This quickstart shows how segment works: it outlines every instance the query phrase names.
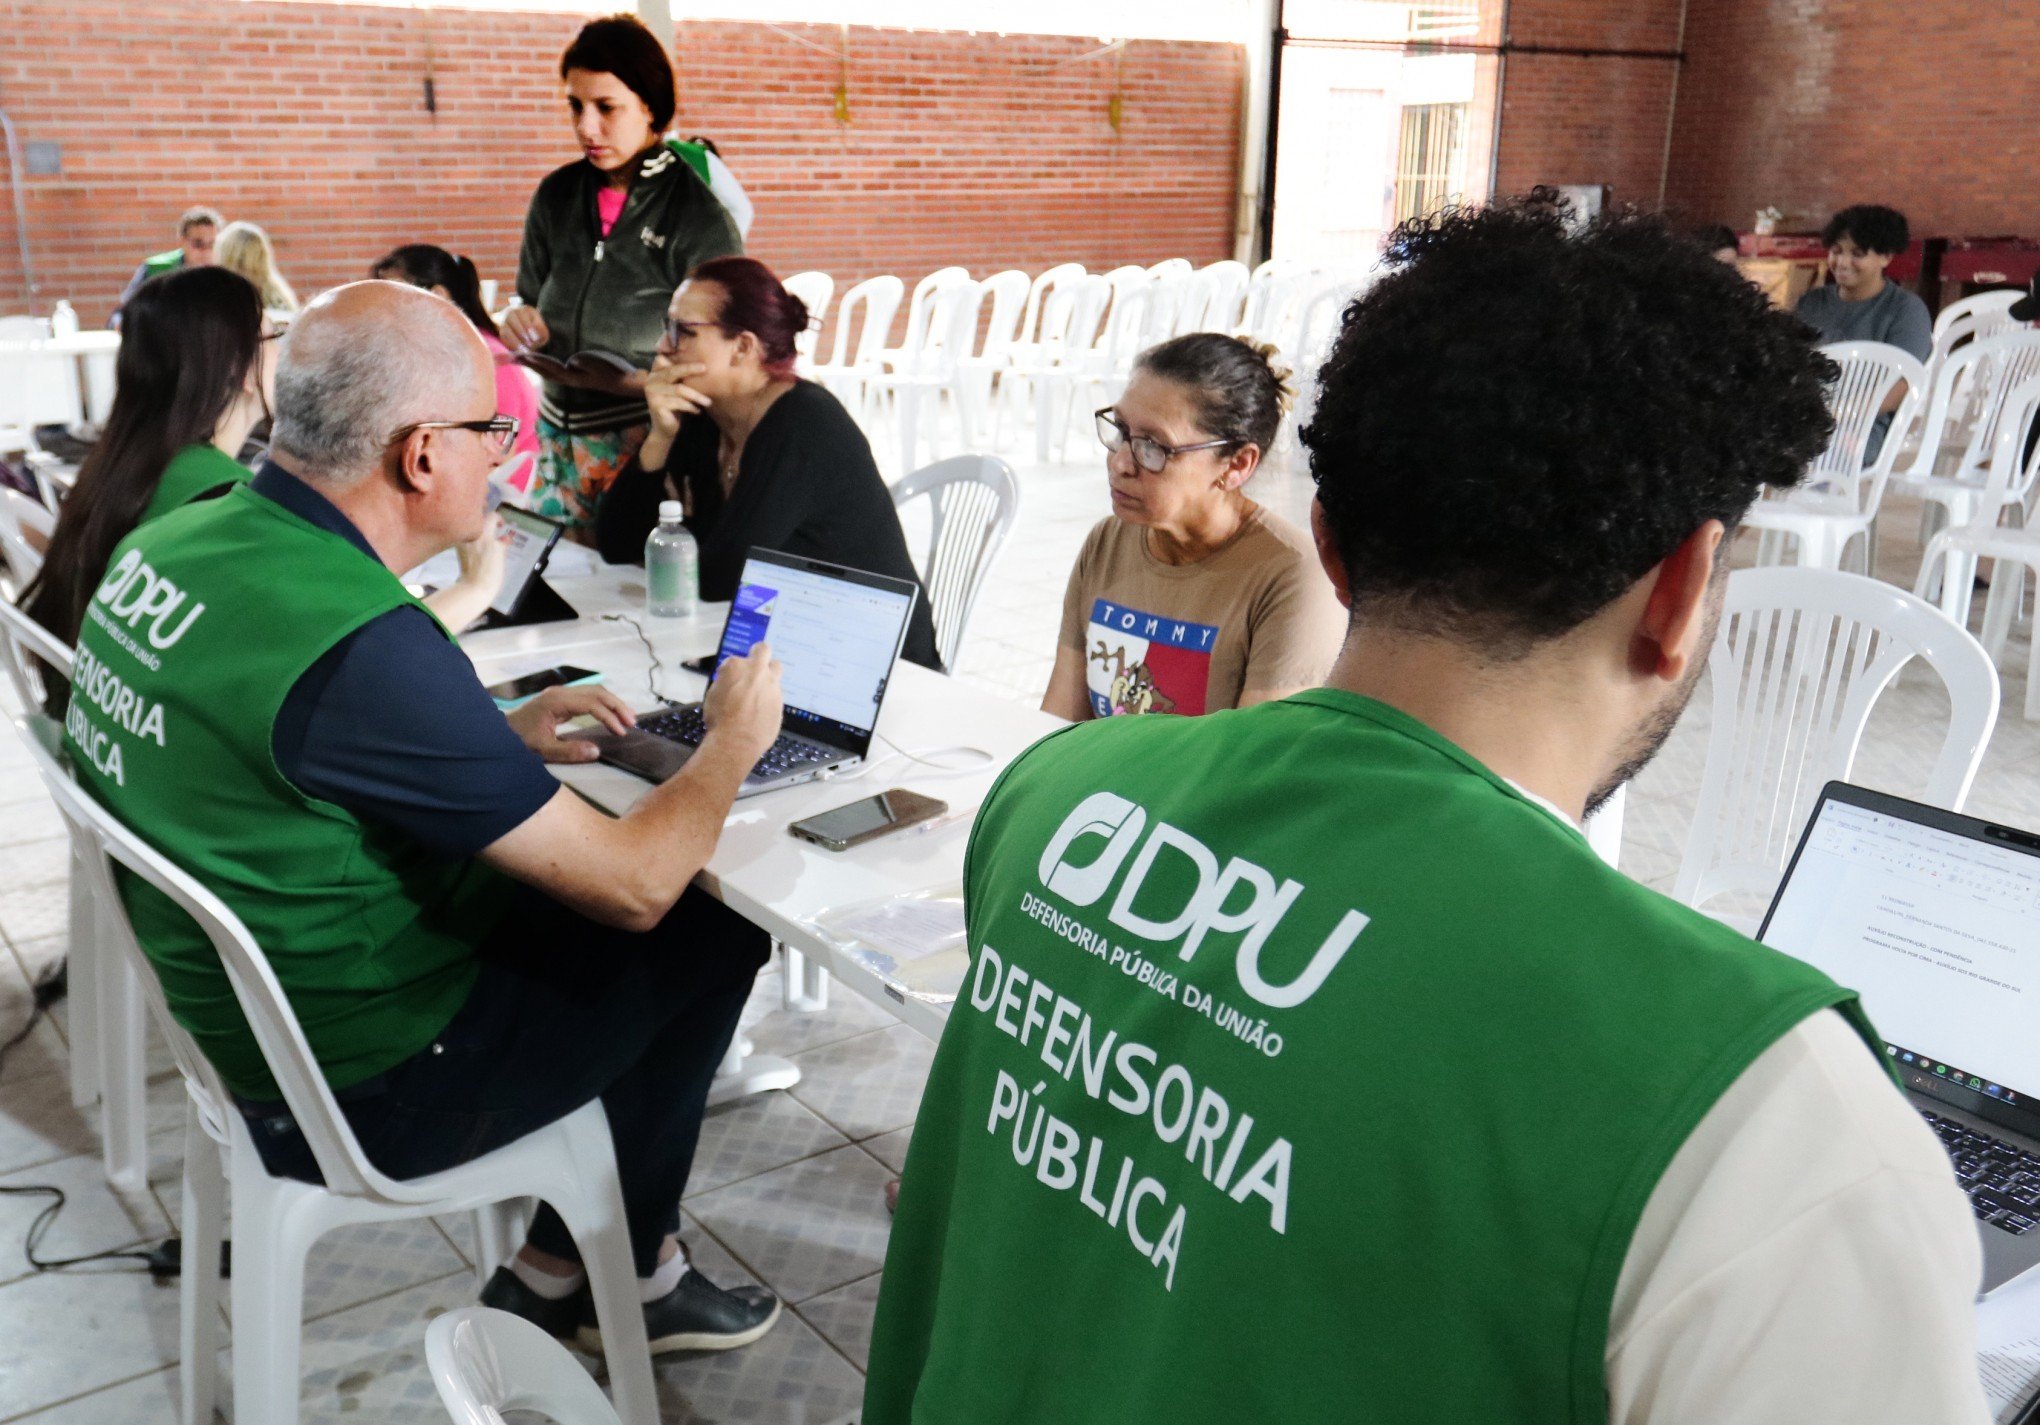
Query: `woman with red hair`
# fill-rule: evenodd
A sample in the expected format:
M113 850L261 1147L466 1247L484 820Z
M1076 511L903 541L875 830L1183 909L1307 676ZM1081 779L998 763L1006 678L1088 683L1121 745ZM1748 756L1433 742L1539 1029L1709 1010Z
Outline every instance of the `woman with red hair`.
M645 392L652 426L637 456L618 476L598 509L597 538L601 555L612 563L639 562L662 500L679 499L700 549L700 596L710 602L732 599L746 554L753 546L807 556L919 583L892 501L861 429L829 391L794 375L795 337L809 325L807 309L764 264L747 257L722 257L700 264L674 294ZM941 670L925 589L915 608L903 652L912 661Z

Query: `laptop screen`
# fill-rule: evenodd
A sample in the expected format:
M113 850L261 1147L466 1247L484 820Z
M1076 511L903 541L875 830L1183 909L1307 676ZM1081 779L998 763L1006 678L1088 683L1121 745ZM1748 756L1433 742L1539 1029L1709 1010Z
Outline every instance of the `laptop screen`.
M512 613L522 599L541 560L560 536L563 527L558 523L515 507L503 506L497 512L501 522L501 540L505 547L505 569L501 586L490 606L495 613L506 615Z
M718 650L718 659L746 654L756 642L767 640L781 665L786 730L862 751L868 746L918 592L916 585L819 561L754 549L746 559Z
M2033 1032L2040 1005L2040 837L1839 784L1829 784L1759 935L1764 943L1813 964L1857 992L1908 1084L1929 1089L1951 1084L2026 1113L2040 1111L2040 1036Z

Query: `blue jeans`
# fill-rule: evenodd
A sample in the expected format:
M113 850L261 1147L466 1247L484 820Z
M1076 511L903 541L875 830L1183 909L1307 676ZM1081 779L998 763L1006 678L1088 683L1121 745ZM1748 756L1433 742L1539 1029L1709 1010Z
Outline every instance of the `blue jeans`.
M680 1202L694 1157L707 1093L771 943L764 932L700 891L691 888L653 931L632 933L601 926L528 888L518 887L519 900L479 952L480 974L466 1002L430 1045L374 1079L341 1092L341 1108L374 1166L400 1180L438 1172L503 1146L600 1098L615 1144L635 1267L641 1277L653 1274L663 1238L678 1231ZM271 1173L310 1182L322 1180L308 1145L282 1104L241 1104L259 1153ZM533 1248L576 1261L579 1254L559 1215L544 1205L527 1237Z

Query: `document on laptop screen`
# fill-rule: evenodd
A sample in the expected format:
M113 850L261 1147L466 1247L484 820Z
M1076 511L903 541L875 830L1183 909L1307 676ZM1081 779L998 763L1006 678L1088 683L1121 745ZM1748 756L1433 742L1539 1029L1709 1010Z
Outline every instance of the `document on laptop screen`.
M2040 857L1832 800L1822 808L1763 935L1765 943L1815 965L1859 993L1870 1018L1887 1040L1940 1061L1951 1061L2027 1098L2040 1094L2040 1036L2031 1031L2040 1007Z
M890 676L901 633L912 605L913 594L876 588L806 570L795 569L754 559L745 564L718 657L743 656L758 640L768 640L783 669L783 695L786 706L866 733L873 727L884 684Z

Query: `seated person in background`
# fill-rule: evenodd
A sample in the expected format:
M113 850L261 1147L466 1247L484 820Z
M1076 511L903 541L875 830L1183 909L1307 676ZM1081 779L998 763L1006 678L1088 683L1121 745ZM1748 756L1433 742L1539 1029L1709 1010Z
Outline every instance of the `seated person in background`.
M976 818L964 884L973 965L940 1042L913 1135L872 1338L863 1425L1274 1422L1986 1425L1975 1354L1976 1225L1939 1142L1898 1091L1853 992L1620 874L1592 853L1577 822L1651 759L1697 683L1723 602L1725 536L1765 484L1793 485L1827 437L1826 362L1759 292L1651 219L1615 218L1568 236L1555 215L1450 209L1397 230L1380 280L1347 312L1303 438L1319 490L1312 531L1352 622L1327 686L1272 704L1195 719L1129 718L1057 732L1012 764Z
M402 586L397 574L481 531L489 473L509 444L488 351L455 308L405 285L362 281L320 296L293 327L279 362L274 454L249 484L145 526L122 544L81 633L80 667L111 677L150 711L121 720L74 700L68 745L87 789L234 909L265 952L368 1158L399 1179L435 1172L495 1149L599 1097L613 1133L632 1248L655 1349L735 1347L757 1338L777 1319L778 1302L754 1289L723 1292L689 1270L674 1234L708 1088L769 945L764 933L687 886L711 853L738 785L780 727L779 676L768 649L726 663L707 700L708 738L686 767L619 820L595 811L549 775L544 761L588 761L595 749L557 738L560 722L585 713L620 731L631 713L605 688L552 688L505 719L468 660ZM209 942L168 900L138 887L128 906L170 1006L233 1090L269 1170L311 1180L317 1167L236 1007ZM593 1330L585 1282L564 1224L542 1207L516 1260L489 1281L482 1298L564 1337Z
M1903 213L1880 205L1855 205L1836 213L1821 232L1827 251L1832 284L1811 289L1798 302L1794 313L1815 329L1822 344L1850 341L1871 341L1896 346L1925 363L1932 351L1932 320L1921 298L1883 276L1888 263L1909 245L1909 228ZM1880 451L1894 412L1906 394L1903 383L1891 392L1866 444L1865 464L1875 461Z
M277 344L254 286L223 266L201 266L172 273L144 285L128 303L116 365L116 392L103 432L80 468L71 496L63 505L43 567L20 601L30 616L69 645L78 640L88 603L108 567L113 549L135 529L185 505L250 479L250 471L233 458L255 426L271 417ZM458 630L486 610L501 584L505 556L496 538L486 536L460 545L460 581L435 594L428 604L443 622Z
M1143 352L1117 405L1097 413L1113 513L1090 531L1068 580L1056 660L1042 708L1070 720L1145 712L1203 713L1277 699L1320 681L1337 652L1345 621L1305 533L1261 507L1243 492L1276 434L1290 395L1265 348L1209 331L1178 337Z
M1737 265L1739 258L1739 237L1733 229L1725 225L1716 224L1699 229L1694 235L1694 242L1716 260L1730 266Z
M830 392L793 374L795 337L808 326L807 310L762 262L725 256L703 263L675 293L645 393L652 417L652 432L604 496L597 523L598 551L611 563L640 562L661 501L679 499L699 548L700 597L713 602L732 599L746 553L754 546L815 558L919 584L895 508L861 428ZM908 628L903 656L941 672L929 602L923 590Z
M515 361L483 303L478 272L472 260L430 244L408 244L389 252L374 265L369 276L375 279L397 281L429 291L452 302L477 330L496 363L497 414L516 418L520 423L512 454L530 454L535 462L538 452L538 397L534 375ZM529 471L517 482L520 489L529 483Z
M253 222L235 221L220 232L216 247L216 261L222 266L241 275L253 284L261 294L265 311L286 319L297 311L300 305L297 295L277 268L272 245L265 231Z
M178 226L179 247L150 257L139 266L122 293L110 325L119 326L122 311L143 284L154 277L184 269L211 265L215 260L216 239L224 221L215 210L204 206L194 206L181 215Z

